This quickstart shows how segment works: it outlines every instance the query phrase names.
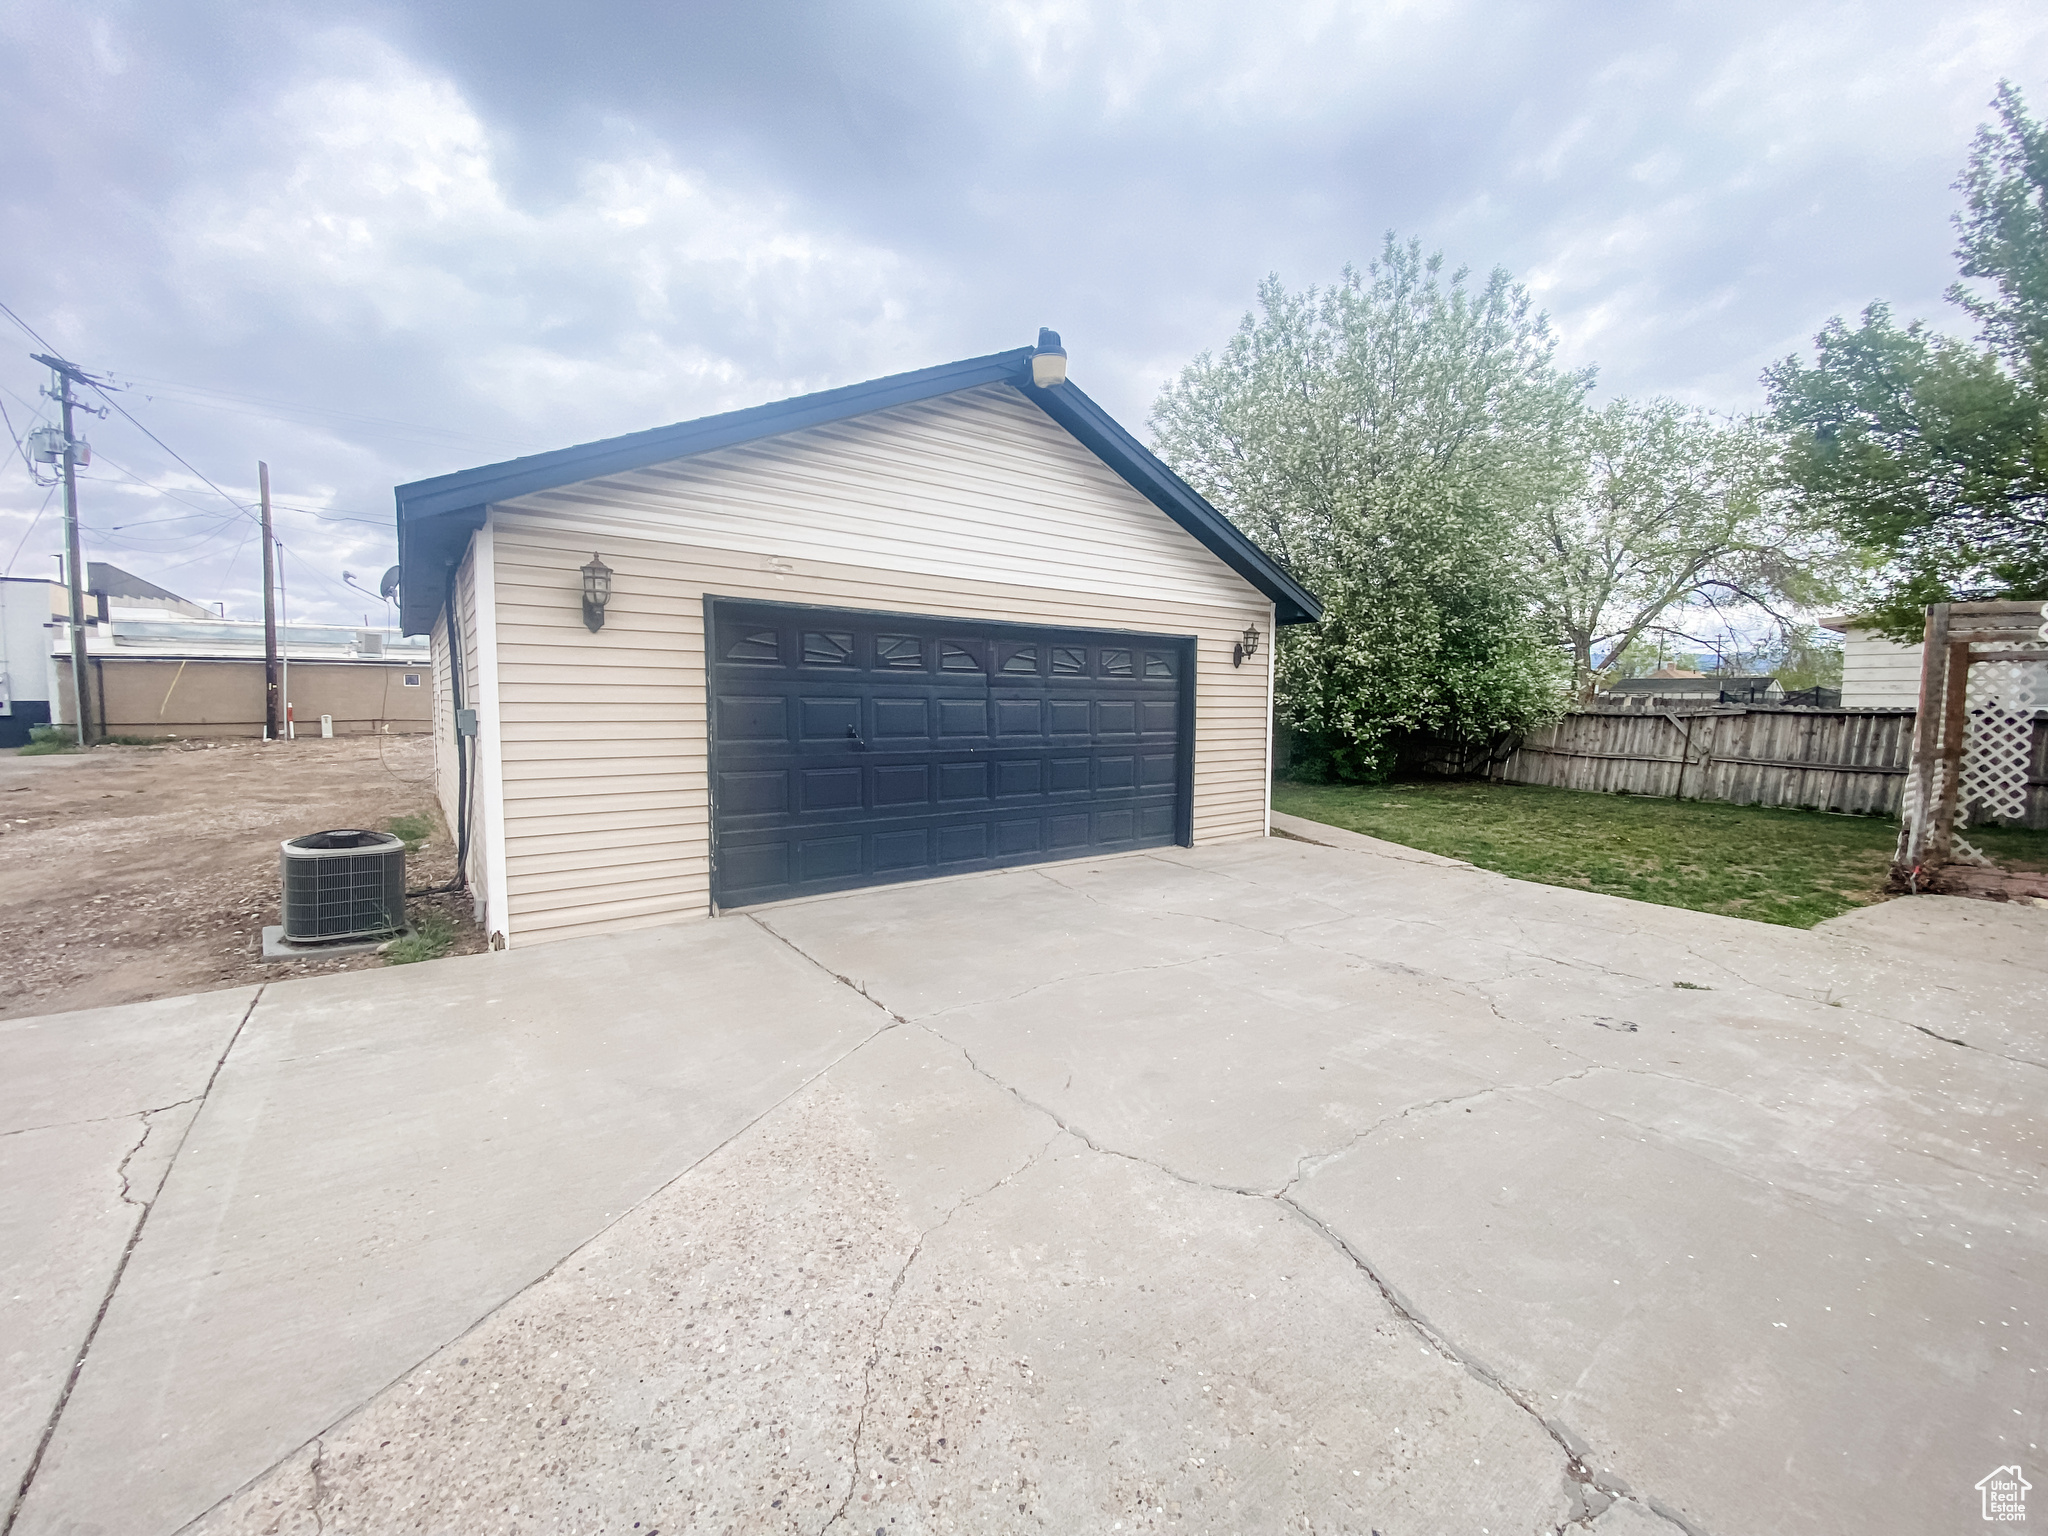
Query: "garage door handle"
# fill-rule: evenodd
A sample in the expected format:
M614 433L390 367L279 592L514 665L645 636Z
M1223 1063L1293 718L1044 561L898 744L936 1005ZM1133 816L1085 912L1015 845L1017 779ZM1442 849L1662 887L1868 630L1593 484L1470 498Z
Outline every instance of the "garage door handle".
M857 727L850 724L847 728L847 736L855 745L857 749L865 750L865 741L860 737Z

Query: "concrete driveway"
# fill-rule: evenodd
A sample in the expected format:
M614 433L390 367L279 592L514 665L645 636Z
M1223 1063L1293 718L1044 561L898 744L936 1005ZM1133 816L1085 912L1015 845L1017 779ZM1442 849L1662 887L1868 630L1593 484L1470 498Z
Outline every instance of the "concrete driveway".
M1928 897L1864 910L1807 934L1532 885L1301 822L1306 837L1084 862L814 900L683 927L0 1025L9 1070L0 1080L0 1473L26 1482L10 1531L27 1533L938 1531L1526 1533L1945 1532L1981 1529L1979 1478L2016 1463L2041 1483L2048 1103L2048 912Z

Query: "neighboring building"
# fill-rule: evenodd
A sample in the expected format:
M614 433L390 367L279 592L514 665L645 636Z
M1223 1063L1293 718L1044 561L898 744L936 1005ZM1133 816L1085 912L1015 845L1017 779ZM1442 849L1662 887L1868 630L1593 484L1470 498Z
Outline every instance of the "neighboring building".
M1842 701L1844 708L1893 709L1915 710L1918 706L1923 645L1916 643L1904 646L1886 638L1851 615L1821 618L1822 626L1844 635ZM2025 663L2037 671L2033 692L2036 698L2048 699L2048 653L2039 664Z
M1842 699L1844 708L1913 709L1917 707L1922 647L1917 643L1904 646L1885 638L1873 629L1856 624L1852 617L1822 618L1822 626L1843 635Z
M1851 709L1916 709L1918 702L1922 645L1901 645L1856 622L1854 616L1839 616L1820 619L1822 626L1843 635L1842 706Z
M215 619L205 608L111 566L88 563L100 609L112 617L88 620L87 647L100 735L159 737L261 736L265 726L264 629L260 622ZM432 728L431 650L424 640L394 640L382 631L296 624L278 627L285 698L300 735L319 735L322 715L330 718L335 734L419 734ZM54 717L61 724L73 720L68 628L60 624L44 635Z
M63 589L44 578L0 578L0 749L27 745L33 726L50 722L55 688L51 660L51 624L63 602Z
M87 561L87 614L104 623L115 619L151 620L171 618L214 619L214 611L159 587L116 566L103 562Z
M1321 605L1071 383L1034 383L1034 368L1063 375L1064 355L1042 336L1040 349L1019 349L399 487L403 629L433 635L441 792L451 825L472 822L470 872L487 927L511 943L637 927L815 892L1129 849L1260 836L1268 829L1273 627L1318 618ZM456 709L473 713L475 736L456 736Z
M1639 698L1664 698L1711 703L1721 702L1724 693L1741 702L1768 703L1782 701L1785 691L1774 676L1726 673L1706 674L1668 669L1647 676L1617 680L1606 690L1608 694L1625 700Z

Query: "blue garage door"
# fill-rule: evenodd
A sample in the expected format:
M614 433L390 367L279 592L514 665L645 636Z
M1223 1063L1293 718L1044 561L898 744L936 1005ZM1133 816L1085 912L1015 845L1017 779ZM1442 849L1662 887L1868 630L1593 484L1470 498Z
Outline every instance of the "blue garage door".
M715 599L707 599L714 901L728 907L879 883L1190 841L1193 722L1192 638L989 623Z

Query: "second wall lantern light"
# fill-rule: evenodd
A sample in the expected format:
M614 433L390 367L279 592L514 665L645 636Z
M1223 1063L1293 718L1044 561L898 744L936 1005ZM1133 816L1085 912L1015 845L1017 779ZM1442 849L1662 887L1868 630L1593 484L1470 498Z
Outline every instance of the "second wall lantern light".
M591 561L581 567L583 617L587 628L594 633L602 628L605 617L605 610L611 594L613 571L603 563L600 556L594 553Z

